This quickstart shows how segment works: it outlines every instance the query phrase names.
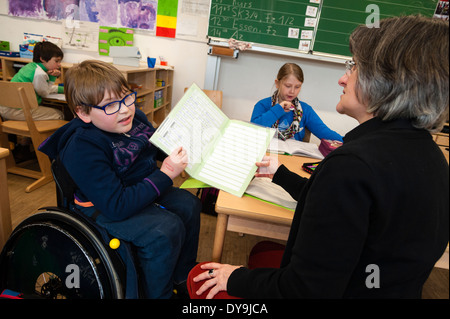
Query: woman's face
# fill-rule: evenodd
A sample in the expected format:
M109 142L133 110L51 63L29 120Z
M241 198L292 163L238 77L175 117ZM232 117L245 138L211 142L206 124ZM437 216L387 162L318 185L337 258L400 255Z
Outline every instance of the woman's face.
M340 101L338 103L336 107L337 112L341 114L345 114L356 119L360 124L372 118L373 118L373 114L367 112L367 105L362 104L358 99L356 95L356 85L358 77L358 72L356 64L352 69L347 71L338 81L339 85L344 88L343 93L340 97Z

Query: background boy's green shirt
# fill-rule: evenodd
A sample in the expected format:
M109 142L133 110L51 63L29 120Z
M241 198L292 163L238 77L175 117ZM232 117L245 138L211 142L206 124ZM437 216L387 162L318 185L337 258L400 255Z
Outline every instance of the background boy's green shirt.
M26 65L19 70L11 80L11 82L32 82L37 96L38 104L42 104L42 96L46 96L51 93L63 93L64 91L63 87L55 85L54 83L57 78L53 76L47 74L47 70L42 63L31 62Z

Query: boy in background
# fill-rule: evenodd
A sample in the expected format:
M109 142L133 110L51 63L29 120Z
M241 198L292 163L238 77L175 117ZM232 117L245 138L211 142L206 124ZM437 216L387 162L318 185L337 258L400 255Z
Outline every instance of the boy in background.
M29 63L20 69L11 80L11 82L32 82L35 90L39 107L31 111L34 120L52 120L63 119L63 113L59 110L49 107L41 106L42 101L42 97L46 97L50 94L55 93L63 93L63 87L54 84L55 80L61 75L60 69L62 60L64 55L61 49L51 42L40 42L35 45L33 53L33 62ZM4 120L9 120L26 121L22 110L0 106L0 114Z
M44 120L62 120L64 116L63 112L57 109L50 107L42 106L42 97L46 97L50 94L55 93L63 93L63 87L54 84L55 80L61 75L60 69L62 60L64 55L61 49L56 45L50 42L40 42L35 45L33 53L33 62L29 63L20 69L11 80L11 82L31 82L34 88L39 106L31 110L32 117L35 121ZM11 134L9 137L15 160L17 163L36 158L31 142L31 139L27 137L19 137ZM25 117L22 109L5 107L0 105L0 115L3 120L25 121Z

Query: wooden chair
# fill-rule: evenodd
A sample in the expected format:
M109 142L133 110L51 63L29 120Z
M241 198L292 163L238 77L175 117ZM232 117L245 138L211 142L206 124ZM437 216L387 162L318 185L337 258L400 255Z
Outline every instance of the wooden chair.
M214 90L204 90L202 91L221 109L222 107L223 93L222 91ZM184 92L186 92L188 88L186 88L185 87Z
M32 83L17 83L0 81L0 105L8 107L19 108L23 110L26 121L2 121L0 118L0 146L9 148L9 144L7 134L14 134L16 135L30 137L35 150L41 172L17 166L11 153L7 159L7 172L36 179L36 181L29 185L24 191L30 192L48 183L53 180L50 161L48 157L37 149L42 142L59 128L69 122L62 120L51 120L33 121L31 113L32 109L38 107L37 99L35 93Z
M311 132L305 127L305 134L303 140L303 142L308 142L309 144L311 136Z
M5 161L10 152L9 150L4 148L0 148L0 252L10 235L12 231L11 217L9 196L7 180L6 161Z

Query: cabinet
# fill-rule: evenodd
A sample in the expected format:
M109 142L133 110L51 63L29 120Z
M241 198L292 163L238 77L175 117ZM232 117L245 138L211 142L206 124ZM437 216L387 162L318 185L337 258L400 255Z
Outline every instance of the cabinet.
M173 85L173 74L174 70L170 68L148 68L143 66L138 68L118 65L114 65L125 77L128 82L137 93L136 107L140 109L146 114L148 119L155 127L159 126L171 109ZM0 73L0 80L10 81L18 69L14 65L30 63L32 59L4 57L0 57L1 64ZM57 82L62 82L66 72L73 64L63 62L61 68L62 75Z

